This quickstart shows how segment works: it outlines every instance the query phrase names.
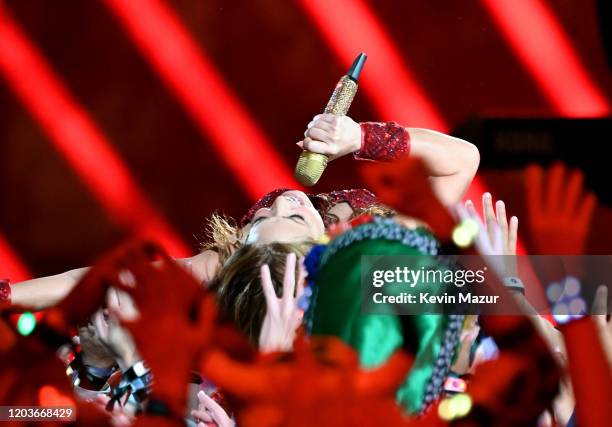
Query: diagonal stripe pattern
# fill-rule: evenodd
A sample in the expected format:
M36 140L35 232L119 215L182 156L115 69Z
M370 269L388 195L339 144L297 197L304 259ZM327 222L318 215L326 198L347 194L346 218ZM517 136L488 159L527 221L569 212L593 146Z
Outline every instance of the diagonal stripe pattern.
M128 168L111 147L110 143L64 86L41 55L20 30L4 9L0 9L0 71L16 95L28 109L55 146L81 178L115 223L119 226L158 239L174 256L185 256L190 253L188 247L155 209L132 178Z
M518 1L496 0L481 0L483 5L490 15L510 47L539 87L542 93L557 113L566 117L590 117L605 116L610 113L610 106L605 96L597 86L582 63L569 37L559 23L548 5L542 0L522 0Z
M289 168L233 92L224 81L221 75L183 26L175 13L160 0L105 0L106 4L125 28L145 57L181 103L205 137L210 138L210 142L250 197L255 200L273 189L283 187L301 189Z

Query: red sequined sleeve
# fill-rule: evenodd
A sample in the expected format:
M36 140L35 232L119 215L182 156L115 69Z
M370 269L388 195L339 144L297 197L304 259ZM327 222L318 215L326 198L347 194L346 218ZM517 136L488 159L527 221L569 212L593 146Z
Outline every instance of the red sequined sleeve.
M360 150L354 154L355 158L361 160L393 161L409 155L410 147L410 136L408 130L404 127L394 122L378 123L380 122L364 122L360 124L362 132L362 144Z
M0 305L4 304L9 305L10 305L11 301L11 288L8 279L0 279Z

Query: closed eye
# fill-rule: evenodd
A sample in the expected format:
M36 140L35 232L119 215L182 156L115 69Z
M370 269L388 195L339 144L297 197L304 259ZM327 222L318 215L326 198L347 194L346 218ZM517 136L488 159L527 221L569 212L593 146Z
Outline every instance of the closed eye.
M290 216L288 217L296 222L303 223L305 223L305 221L304 217L300 215L295 214Z
M303 216L296 214L294 214L284 218L290 219L295 222L298 223L305 224L306 222ZM264 216L260 216L252 221L252 225L258 224L259 223L264 220L271 218L272 217Z
M261 216L257 218L252 221L252 223L253 225L258 223L267 218L269 217Z

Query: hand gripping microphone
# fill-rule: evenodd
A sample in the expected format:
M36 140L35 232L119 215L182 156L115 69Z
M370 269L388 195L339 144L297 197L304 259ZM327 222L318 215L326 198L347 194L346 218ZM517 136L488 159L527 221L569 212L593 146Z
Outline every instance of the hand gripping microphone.
M361 53L354 61L347 74L341 77L332 94L324 111L324 113L332 114L342 116L346 115L357 91L358 85L358 79L367 57L365 53ZM328 157L322 154L304 151L300 155L294 173L295 178L302 184L306 186L312 186L317 183L327 165Z

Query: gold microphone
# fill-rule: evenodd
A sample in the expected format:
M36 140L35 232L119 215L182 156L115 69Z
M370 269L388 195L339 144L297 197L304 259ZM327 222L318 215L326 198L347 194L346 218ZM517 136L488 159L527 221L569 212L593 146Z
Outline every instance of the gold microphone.
M341 77L332 94L324 111L326 113L342 116L346 115L357 91L358 87L358 80L360 73L367 58L366 53L361 53L354 61L347 74ZM294 173L295 178L302 184L306 186L312 186L317 183L328 163L328 157L322 154L304 151L300 155Z

